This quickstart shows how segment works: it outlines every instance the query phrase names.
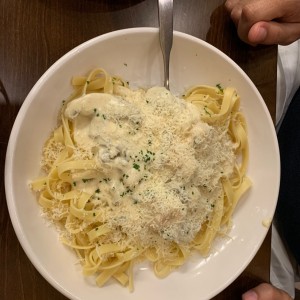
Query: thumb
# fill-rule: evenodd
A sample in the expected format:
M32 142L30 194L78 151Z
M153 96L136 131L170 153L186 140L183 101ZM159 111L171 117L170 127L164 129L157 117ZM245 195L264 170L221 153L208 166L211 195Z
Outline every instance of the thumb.
M255 44L262 44L269 45L274 44L287 45L297 40L300 36L300 23L282 23L271 21L267 22L261 21L254 24L250 29L248 35L248 39L250 43Z
M263 283L250 290L242 295L242 300L292 300L292 298L286 292L275 287L270 284L264 283Z

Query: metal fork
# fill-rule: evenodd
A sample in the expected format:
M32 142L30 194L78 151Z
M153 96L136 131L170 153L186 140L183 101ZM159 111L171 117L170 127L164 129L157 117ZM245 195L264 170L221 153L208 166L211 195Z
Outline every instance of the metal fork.
M164 64L164 85L169 91L169 69L170 55L172 47L173 41L173 0L158 0L159 23L159 30L160 44L163 56Z

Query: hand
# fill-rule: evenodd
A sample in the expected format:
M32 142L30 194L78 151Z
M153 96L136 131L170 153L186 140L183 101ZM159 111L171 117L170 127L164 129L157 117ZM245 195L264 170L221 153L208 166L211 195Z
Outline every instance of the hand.
M284 291L274 287L271 284L263 283L242 295L242 300L292 300L292 298L285 292Z
M244 41L252 45L261 44L269 45L274 44L288 45L300 38L300 0L227 0L224 5L230 13L232 19L236 25L239 37Z

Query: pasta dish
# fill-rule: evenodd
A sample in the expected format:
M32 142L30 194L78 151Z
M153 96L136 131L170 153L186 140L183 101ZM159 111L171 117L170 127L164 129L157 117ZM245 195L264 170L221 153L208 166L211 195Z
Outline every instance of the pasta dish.
M109 75L104 69L95 69L86 77L73 77L74 93L62 103L58 124L43 147L42 166L45 175L31 182L31 188L38 193L38 200L47 218L57 225L62 242L76 251L82 265L84 275L95 275L96 282L100 287L112 278L133 290L133 265L146 259L152 263L155 274L159 277L165 277L173 270L184 264L192 252L197 251L204 256L209 254L216 236L226 233L230 228L232 215L238 201L251 184L246 175L248 160L248 144L245 118L239 109L240 99L235 89L230 87L224 89L220 86L196 86L190 89L181 97L176 97L163 87L153 87L149 89L131 89L125 80Z

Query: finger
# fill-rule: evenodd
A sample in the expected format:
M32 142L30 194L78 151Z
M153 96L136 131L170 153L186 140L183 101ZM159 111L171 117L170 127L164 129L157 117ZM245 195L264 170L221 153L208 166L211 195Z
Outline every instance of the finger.
M228 0L225 2L225 6L228 11L230 14L231 18L235 24L237 26L241 16L242 10L242 5L241 1L237 0Z
M226 9L229 11L234 22L237 23L242 16L242 21L250 25L262 20L269 21L275 18L280 18L284 11L283 9L285 5L282 0L254 0L250 1L240 0L226 0L225 5Z
M236 6L231 10L230 15L231 18L235 25L238 26L239 22L241 18L242 12L242 6L238 5Z
M252 1L248 1L241 6L242 11L241 14L241 21L249 25L253 25L255 23L259 21L270 21L282 17L285 12L285 6L287 6L284 1L280 0L254 0Z
M263 283L242 295L242 300L291 300L292 298L285 292L269 284L265 283Z
M225 6L228 11L231 12L232 9L242 1L239 0L229 0L225 1Z
M251 44L260 44L269 45L274 44L287 45L291 43L300 38L300 23L279 23L271 21L269 22L259 22L255 24L250 28L246 41Z
M256 23L262 21L271 21L275 19L278 19L283 16L281 15L283 11L282 7L284 4L282 0L255 0L251 1L243 2L243 5L237 5L233 8L231 12L231 16L235 23L238 29L238 33L240 38L244 41L249 43L248 38L248 34L251 27Z
M247 292L242 295L242 300L258 300L258 294L253 290L251 290Z

